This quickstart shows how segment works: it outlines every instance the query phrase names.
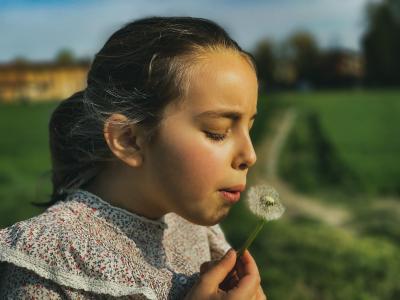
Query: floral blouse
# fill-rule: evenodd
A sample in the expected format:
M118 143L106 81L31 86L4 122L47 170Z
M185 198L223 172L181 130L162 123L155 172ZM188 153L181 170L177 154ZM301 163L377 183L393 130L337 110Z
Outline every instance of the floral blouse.
M173 213L169 213L158 220L151 220L114 206L88 191L78 189L71 192L66 199L55 204L38 216L15 224L0 231L0 299L112 299L116 297L120 299L182 299L198 278L200 266L203 262L219 258L230 248L219 225L207 227L193 224Z

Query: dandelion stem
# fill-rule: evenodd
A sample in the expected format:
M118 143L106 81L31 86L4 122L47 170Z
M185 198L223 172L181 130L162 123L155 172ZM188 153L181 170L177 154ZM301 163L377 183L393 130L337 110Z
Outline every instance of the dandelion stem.
M251 233L242 247L238 250L237 255L238 258L242 256L244 251L249 248L252 243L257 236L260 231L266 222L266 220L262 219L261 219L254 230Z

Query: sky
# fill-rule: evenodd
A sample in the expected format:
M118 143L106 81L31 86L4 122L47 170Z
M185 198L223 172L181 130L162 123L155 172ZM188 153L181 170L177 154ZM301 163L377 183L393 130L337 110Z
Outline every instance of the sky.
M0 62L6 62L21 57L31 60L52 60L60 49L70 49L78 57L92 57L102 46L110 35L124 24L138 18L157 15L169 16L184 15L207 18L217 22L247 51L252 51L260 39L269 38L278 42L282 41L295 31L304 30L311 32L316 38L321 47L338 46L354 50L360 50L360 39L366 27L364 14L366 4L374 0L177 0L17 0L0 0Z

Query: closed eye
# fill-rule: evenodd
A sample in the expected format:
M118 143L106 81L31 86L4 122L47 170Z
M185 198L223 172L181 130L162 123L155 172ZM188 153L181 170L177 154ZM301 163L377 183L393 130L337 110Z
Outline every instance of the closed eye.
M206 136L210 139L214 141L218 141L218 142L222 141L226 138L226 134L219 134L205 131Z

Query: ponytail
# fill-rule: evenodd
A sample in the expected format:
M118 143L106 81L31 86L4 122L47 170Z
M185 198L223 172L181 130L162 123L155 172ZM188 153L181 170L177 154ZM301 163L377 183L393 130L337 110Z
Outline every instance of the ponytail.
M70 190L85 187L98 173L102 167L102 162L107 161L111 156L111 152L109 151L102 135L103 130L88 115L85 108L84 99L84 91L80 91L60 103L53 112L49 122L49 142L52 168L51 172L52 190L50 201L46 203L36 205L43 206L49 206L60 200L64 200Z

